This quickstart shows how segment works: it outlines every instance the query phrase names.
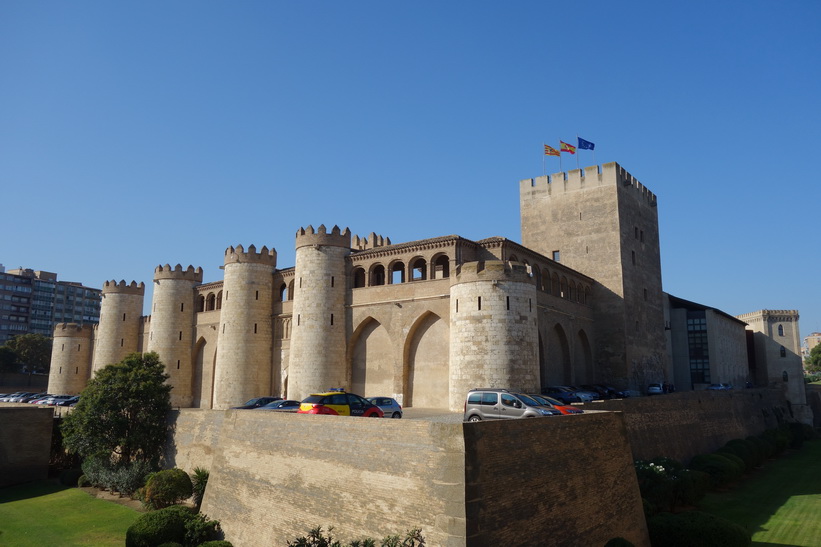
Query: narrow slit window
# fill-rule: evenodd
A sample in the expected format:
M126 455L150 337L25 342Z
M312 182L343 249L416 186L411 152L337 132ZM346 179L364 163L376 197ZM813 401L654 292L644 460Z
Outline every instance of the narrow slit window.
M508 295L506 298L506 309L509 310L510 310L510 298Z
M58 375L59 373L60 375L62 371L62 367L59 367Z
M177 365L176 367L179 371L180 367L180 360L177 360Z
M459 308L459 302L457 298L455 305L455 310L458 314Z
M259 293L258 289L255 293L255 300L258 300L259 298Z
M334 276L331 276L331 287L333 288L335 283L335 279Z
M179 340L182 340L183 333L181 330L179 333Z
M256 322L254 325L254 334L257 334L258 330L258 325Z
M184 310L184 303L181 303L180 310L182 313Z
M334 314L330 314L330 325L334 325Z
M79 367L75 367L75 374L78 374L79 372Z
M121 347L124 347L124 339L121 339Z
M482 302L482 298L480 295L478 298L478 310L481 311Z
M124 312L123 317L123 321L126 321L126 315Z

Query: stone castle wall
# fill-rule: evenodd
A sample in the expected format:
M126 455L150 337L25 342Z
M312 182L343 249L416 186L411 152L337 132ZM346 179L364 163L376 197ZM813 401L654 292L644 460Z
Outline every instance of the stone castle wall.
M617 413L595 413L563 419L541 419L471 424L425 420L380 420L235 410L222 412L191 409L174 413L174 432L169 447L169 463L190 471L195 466L210 468L210 479L201 511L220 521L228 540L238 546L280 544L318 526L336 526L335 535L343 540L384 537L421 526L428 545L445 546L523 544L537 545L552 534L570 534L578 544L598 545L619 534L639 546L648 545L641 504L622 417ZM607 477L607 487L602 489L602 477Z
M0 487L47 479L53 421L53 408L43 408L38 405L0 403Z

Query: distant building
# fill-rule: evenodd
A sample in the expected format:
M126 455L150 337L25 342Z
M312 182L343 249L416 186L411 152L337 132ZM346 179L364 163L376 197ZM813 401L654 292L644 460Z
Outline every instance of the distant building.
M804 359L808 358L810 353L815 346L821 344L821 333L817 332L813 332L804 339L804 344L802 347L802 356Z
M53 334L55 325L66 322L89 325L98 323L100 315L101 290L87 287L75 282L58 281L56 273L19 268L6 271L0 264L0 346L18 334L41 334L50 338Z

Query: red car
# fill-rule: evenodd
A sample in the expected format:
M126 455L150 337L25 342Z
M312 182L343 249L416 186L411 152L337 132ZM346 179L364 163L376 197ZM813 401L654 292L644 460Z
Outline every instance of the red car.
M383 411L377 406L360 396L339 390L333 390L325 393L312 394L301 402L298 413L309 414L324 414L348 416L377 417L383 417Z
M543 402L547 405L559 410L563 415L576 414L580 414L584 412L582 409L566 404L556 399L543 395L529 395L530 397L535 399L541 403Z

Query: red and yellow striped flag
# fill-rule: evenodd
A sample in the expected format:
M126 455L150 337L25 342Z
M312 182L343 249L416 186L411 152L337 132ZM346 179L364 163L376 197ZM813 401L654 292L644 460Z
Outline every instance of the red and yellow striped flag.
M565 141L560 141L561 147L561 152L567 152L571 154L575 154L576 152L576 146L574 146L564 142Z
M560 156L560 152L554 148L551 147L547 145L544 145L544 153L545 155L554 156Z

